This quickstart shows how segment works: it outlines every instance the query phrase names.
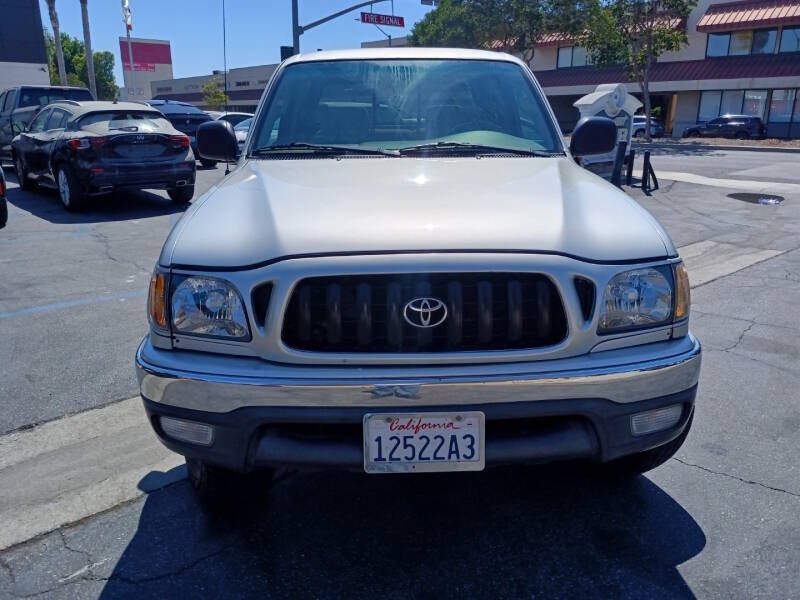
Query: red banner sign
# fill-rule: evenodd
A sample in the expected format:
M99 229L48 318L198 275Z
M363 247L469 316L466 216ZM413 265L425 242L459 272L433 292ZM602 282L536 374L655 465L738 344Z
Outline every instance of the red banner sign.
M405 27L404 22L404 17L400 16L389 15L361 12L361 23L378 25L400 27Z

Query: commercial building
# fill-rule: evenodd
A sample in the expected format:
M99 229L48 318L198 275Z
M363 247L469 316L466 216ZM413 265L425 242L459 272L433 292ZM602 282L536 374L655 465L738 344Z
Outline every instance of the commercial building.
M133 69L131 64L127 37L119 37L120 53L123 70L124 87L120 92L120 99L142 101L152 98L151 85L152 81L171 79L173 75L170 42L166 40L131 38L130 43L130 48L133 55Z
M228 110L233 111L253 112L258 104L267 82L278 65L274 64L229 69L227 77L227 95L229 99ZM217 82L220 88L224 87L225 74L221 71L216 71L210 74L198 76L154 81L150 83L152 98L157 99L162 99L188 102L205 109L210 108L204 104L202 86L213 81Z
M49 84L50 80L43 34L43 26L38 2L27 0L0 0L0 90L19 85L32 85Z
M726 114L746 114L760 117L766 123L769 137L800 138L800 0L744 0L722 3L700 0L684 24L679 21L674 25L686 28L689 44L679 51L664 54L650 70L650 87L652 102L664 119L667 133L679 138L687 127ZM535 47L532 68L550 101L564 130L571 130L578 118L578 112L571 104L580 97L592 91L597 84L627 81L623 69L616 67L600 69L590 64L585 51L565 36L555 34L542 37ZM640 97L638 83L627 83L628 91Z

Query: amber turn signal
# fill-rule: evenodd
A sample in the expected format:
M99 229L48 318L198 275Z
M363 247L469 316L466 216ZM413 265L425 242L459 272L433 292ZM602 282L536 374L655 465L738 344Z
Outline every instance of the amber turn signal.
M687 318L690 310L690 287L688 273L683 263L681 262L674 265L675 293L676 299L675 303L674 320L677 321Z
M167 326L166 295L166 273L153 273L150 284L148 302L148 313L151 324L155 327L166 330Z

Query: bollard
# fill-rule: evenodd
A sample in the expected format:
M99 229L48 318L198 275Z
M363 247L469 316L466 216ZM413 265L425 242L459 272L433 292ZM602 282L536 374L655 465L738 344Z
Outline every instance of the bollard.
M611 183L617 187L621 187L621 172L627 146L627 142L621 141L618 145L614 166L611 178Z
M626 185L630 187L632 183L633 167L635 159L635 150L631 149L629 153L627 162Z
M641 187L644 192L653 191L659 189L659 185L654 170L650 161L650 151L645 151L644 156L642 179ZM653 181L653 187L650 186L650 180L651 176Z

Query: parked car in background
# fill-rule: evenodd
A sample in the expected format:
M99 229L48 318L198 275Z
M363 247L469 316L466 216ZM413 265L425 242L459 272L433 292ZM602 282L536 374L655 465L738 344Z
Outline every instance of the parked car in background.
M32 119L41 108L53 102L66 99L80 101L90 101L94 99L88 88L57 86L33 86L27 85L7 89L0 93L0 160L11 160L11 142L18 133L24 130Z
M720 137L742 139L763 139L766 135L766 128L760 118L746 115L732 115L728 114L709 121L705 123L689 127L684 130L683 137Z
M269 479L279 467L337 468L396 474L432 471L478 471L489 465L583 459L605 473L634 475L661 465L679 449L691 428L702 350L689 331L689 285L685 268L672 241L655 219L626 193L577 165L574 157L606 153L615 147L617 128L611 119L596 117L579 121L566 147L548 102L526 63L505 53L447 48L382 48L320 52L294 56L281 64L239 154L231 123L212 121L197 129L200 155L239 165L185 214L168 237L153 272L148 303L150 331L136 353L137 376L149 423L166 446L186 457L190 481L203 496L239 506L242 498L231 484L254 470Z
M220 113L219 116L213 117L217 120L228 121L234 127L243 121L249 119L253 117L253 113L235 112L228 112L226 113Z
M8 219L8 213L6 193L6 181L2 165L0 165L0 228L5 227Z
M186 203L193 197L196 167L188 136L178 130L156 109L139 102L59 101L42 109L23 132L16 136L12 144L12 154L20 187L29 190L36 184L57 189L63 206L70 211L81 210L88 196L108 193L120 188L165 189L174 203Z
M189 137L192 150L197 158L199 158L196 146L196 132L198 127L203 123L213 120L208 114L191 104L182 102L166 100L149 100L148 104L153 107L162 112L166 119L179 131L185 134ZM200 158L201 165L205 168L210 168L216 166L216 161L209 160Z
M247 136L249 130L252 122L252 118L243 120L234 127L234 132L238 146L239 152L241 152L245 143Z
M633 117L632 130L632 136L635 138L644 138L646 125L646 115L636 115ZM651 137L663 137L665 130L663 122L659 119L651 117L650 129Z

